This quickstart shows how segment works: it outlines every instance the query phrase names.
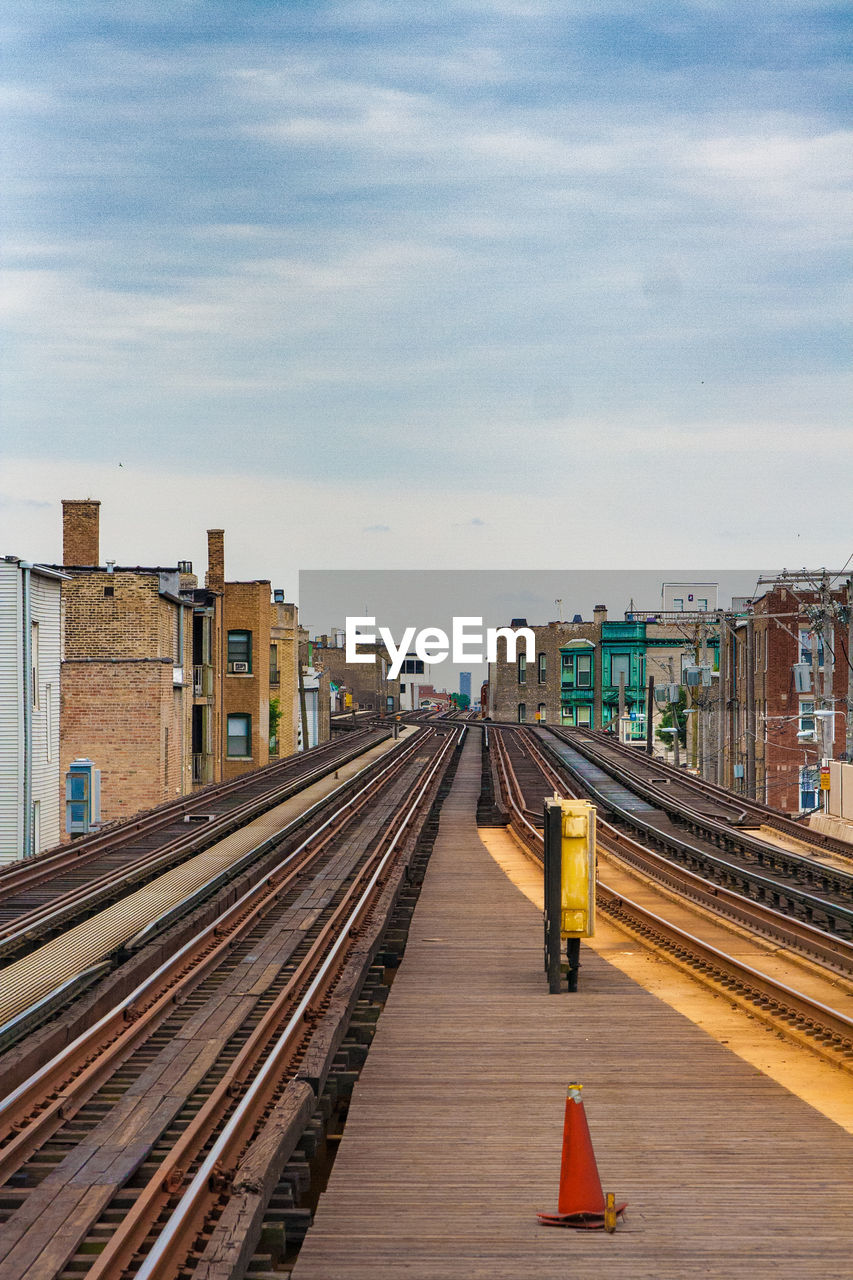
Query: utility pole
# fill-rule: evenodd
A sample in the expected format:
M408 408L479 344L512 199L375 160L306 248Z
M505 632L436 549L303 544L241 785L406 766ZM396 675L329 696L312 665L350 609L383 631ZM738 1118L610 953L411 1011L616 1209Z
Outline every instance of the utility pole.
M646 752L650 757L653 753L653 725L654 693L655 681L653 675L649 675L648 682L647 708L646 729Z
M756 789L756 718L754 679L755 671L754 636L754 620L752 612L747 615L745 664L746 672L746 794L748 798L755 799Z
M846 762L853 762L853 575L847 581L847 690L845 748Z
M678 715L680 696L680 684L679 687L679 699L675 703L669 702L674 729L673 740L673 749L674 753L673 762L675 768L680 768L680 755L679 724ZM668 661L671 686L676 684L674 673L674 667L673 658L670 656Z
M727 691L727 628L725 614L721 609L718 616L719 630L718 659L718 696L716 764L714 774L714 780L718 786L727 786L727 777L725 762Z
M824 571L821 586L821 621L823 629L824 662L823 677L823 695L825 707L834 712L834 652L835 638L834 613L828 579ZM834 714L824 717L826 728L824 736L824 755L831 760L834 753L835 719Z
M704 681L705 668L709 667L707 637L707 627L704 618L700 624L700 656L701 682L699 686L699 712L700 756L699 761L700 775L704 781L709 781L709 700Z

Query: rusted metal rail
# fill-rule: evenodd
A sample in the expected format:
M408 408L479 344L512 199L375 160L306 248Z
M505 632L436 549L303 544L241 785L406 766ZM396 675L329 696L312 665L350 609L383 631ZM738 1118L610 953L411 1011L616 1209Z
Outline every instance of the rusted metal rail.
M27 1187L13 1175L51 1141L61 1153L73 1149L72 1132L86 1114L85 1132L97 1131L102 1108L98 1100L117 1070L122 1078L145 1068L147 1040L180 1017L189 1017L205 989L207 1006L215 1008L215 985L221 965L236 977L241 955L261 945L252 939L279 939L278 910L291 922L305 918L305 941L256 1003L258 1013L217 1062L195 1108L188 1097L188 1124L172 1116L168 1151L144 1158L153 1170L101 1253L104 1236L46 1247L43 1276L82 1271L116 1280L149 1236L160 1210L171 1215L189 1186L204 1203L221 1203L237 1160L297 1065L338 978L388 882L389 871L435 789L460 735L430 728L415 739L245 895L94 1026L0 1102L0 1181ZM50 1235L52 1224L20 1221L13 1212L2 1233L9 1246L0 1245L0 1276L11 1277L41 1228ZM180 1244L169 1244L169 1257L175 1256L205 1225L195 1209L181 1213ZM87 1214L94 1230L99 1214L108 1213L109 1186L89 1188ZM62 1189L52 1203L67 1205ZM152 1132L148 1147L163 1141ZM217 1154L208 1168L211 1145Z
M693 975L740 998L766 1020L807 1036L813 1046L835 1063L853 1064L853 1018L785 985L712 946L614 890L599 878L597 882L597 905L636 936L659 948ZM694 875L682 876L683 869L668 865L666 884L679 893L703 905L765 937L771 937L783 946L792 946L823 964L832 955L831 967L849 976L853 970L853 947L733 893L720 894L719 887ZM538 864L543 861L544 837L528 817L530 796L525 796L504 737L518 741L513 731L492 730L491 741L496 747L502 793L511 817L511 823L522 844ZM603 847L621 857L628 851L636 859L651 852L599 819ZM541 765L543 783L565 793L573 790L541 751L525 742L525 755ZM643 872L654 874L666 860L654 855L656 861L643 859Z

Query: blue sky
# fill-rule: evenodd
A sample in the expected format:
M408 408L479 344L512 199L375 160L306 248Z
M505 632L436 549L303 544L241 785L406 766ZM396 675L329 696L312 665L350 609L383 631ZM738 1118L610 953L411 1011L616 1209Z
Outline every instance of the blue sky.
M677 3L465 0L436 3L94 3L18 3L3 19L3 345L0 360L0 552L57 557L60 496L100 496L106 536L119 561L201 559L205 526L226 525L235 573L291 579L298 566L462 565L671 564L673 541L688 563L841 563L850 552L849 176L849 6L797 0Z

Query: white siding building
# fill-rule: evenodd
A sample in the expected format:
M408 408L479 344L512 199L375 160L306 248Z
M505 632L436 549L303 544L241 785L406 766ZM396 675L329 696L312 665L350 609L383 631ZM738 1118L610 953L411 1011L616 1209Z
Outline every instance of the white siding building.
M59 721L61 641L61 582L67 575L8 556L0 559L0 863L14 861L60 843Z

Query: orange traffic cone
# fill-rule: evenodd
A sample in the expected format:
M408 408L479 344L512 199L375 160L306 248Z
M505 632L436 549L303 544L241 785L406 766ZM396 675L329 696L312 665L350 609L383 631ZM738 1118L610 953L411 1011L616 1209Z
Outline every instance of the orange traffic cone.
M601 1228L614 1229L616 1217L623 1215L626 1203L616 1205L611 1194L605 1199L599 1176L581 1095L582 1085L573 1083L568 1086L565 1115L557 1213L538 1213L538 1220L544 1225L583 1228Z

